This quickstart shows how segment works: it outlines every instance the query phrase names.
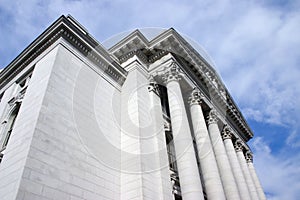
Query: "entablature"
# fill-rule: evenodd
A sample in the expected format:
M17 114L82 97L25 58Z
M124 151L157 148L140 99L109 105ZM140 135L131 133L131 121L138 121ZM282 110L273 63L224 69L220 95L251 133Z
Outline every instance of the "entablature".
M113 46L108 51L98 42L75 20L71 17L62 16L56 21L35 40L15 59L0 73L0 89L3 87L51 45L62 38L70 44L84 56L113 80L122 87L127 75L127 71L122 67L122 63L135 56L151 71L156 62L162 60L169 55L175 58L187 78L203 91L214 106L219 108L228 121L236 127L243 134L246 141L251 138L253 134L247 123L218 75L210 63L205 60L187 41L172 28L163 32L150 41L138 30L129 35Z
M149 42L138 29L126 37L114 46L109 49L109 51L120 63L125 62L131 57L136 56L146 64L149 66L149 70L152 71L151 66L168 55L172 55L180 65L185 74L206 94L212 103L220 109L226 117L227 120L234 124L237 130L244 134L243 138L246 142L253 137L253 133L224 85L214 68L180 35L172 28L157 36Z
M65 40L81 53L94 64L98 67L118 84L121 85L124 83L127 73L111 56L95 39L91 37L87 31L70 16L66 17L62 16L57 20L48 28L36 39L18 56L5 68L1 71L0 76L0 89L4 87L10 80L18 74L36 58L50 46L61 38Z

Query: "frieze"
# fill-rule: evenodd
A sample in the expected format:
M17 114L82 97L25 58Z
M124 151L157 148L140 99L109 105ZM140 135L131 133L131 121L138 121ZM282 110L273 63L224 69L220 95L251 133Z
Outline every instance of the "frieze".
M117 57L119 57L125 52L133 51L137 48L143 48L148 50L142 52L147 58L148 63L152 63L159 59L170 52L174 57L182 57L187 63L182 67L189 68L192 73L205 85L205 90L207 90L208 94L215 102L217 104L223 108L220 109L226 111L222 114L228 115L240 130L238 132L244 135L243 139L248 140L254 136L250 128L247 124L236 105L233 102L232 98L227 92L226 88L218 76L216 71L213 69L212 65L205 60L188 42L173 29L169 29L150 41L145 40L141 33L137 30L114 46L110 52ZM139 54L140 52L131 52L123 58L121 58L122 61L135 54ZM139 42L134 46L126 46L132 40Z
M90 60L99 67L109 76L120 85L124 83L126 75L125 70L114 61L110 59L108 55L102 55L101 52L98 47L93 48L96 42L91 42L92 39L89 39L87 34L86 36L81 33L83 39L79 39L78 33L80 32L66 17L62 16L49 28L42 34L30 45L11 63L2 71L0 79L0 89L6 84L14 77L23 69L27 66L37 57L51 45L55 42L60 38L64 38L68 42L77 49ZM112 63L105 62L101 55L110 61ZM90 47L85 41L93 45Z

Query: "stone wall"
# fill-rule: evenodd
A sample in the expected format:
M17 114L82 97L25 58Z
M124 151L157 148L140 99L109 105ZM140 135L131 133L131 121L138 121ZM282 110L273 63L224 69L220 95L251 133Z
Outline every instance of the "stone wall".
M0 175L2 188L0 191L0 195L6 199L109 199L118 199L120 194L120 158L119 147L120 129L118 125L120 124L119 111L120 104L119 99L119 91L91 68L88 63L84 63L76 54L74 50L60 44L36 64L35 70L15 125L14 131L8 145L7 152L1 165ZM108 148L114 149L111 152Z

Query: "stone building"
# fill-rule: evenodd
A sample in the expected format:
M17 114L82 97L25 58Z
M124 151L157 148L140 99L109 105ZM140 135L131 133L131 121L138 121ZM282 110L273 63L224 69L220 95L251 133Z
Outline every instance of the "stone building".
M70 16L61 16L4 69L0 72L0 150L1 154L0 173L0 196L2 200L23 199L65 199L69 200L86 199L189 199L230 200L241 199L250 200L265 199L264 193L254 169L252 161L252 153L247 143L253 136L252 132L237 106L208 59L172 28L161 32L150 39L145 36L142 31L137 30L122 38L108 48L104 48L75 20Z

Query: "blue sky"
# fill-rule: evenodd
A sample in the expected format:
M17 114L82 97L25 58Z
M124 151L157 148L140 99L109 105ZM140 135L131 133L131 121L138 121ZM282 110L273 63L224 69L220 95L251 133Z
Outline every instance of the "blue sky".
M185 1L148 1L144 0L134 1L109 1L53 0L49 1L27 0L0 0L0 68L4 67L11 61L46 28L62 14L70 14L83 24L98 41L103 42L113 35L136 28L147 27L158 27L167 28L174 27L177 31L186 35L194 40L206 49L213 61L225 84L254 131L255 137L251 140L250 145L255 154L254 163L268 198L274 200L291 200L299 198L300 194L300 87L300 0L286 1L281 0L273 1L212 0L208 1L197 0Z

